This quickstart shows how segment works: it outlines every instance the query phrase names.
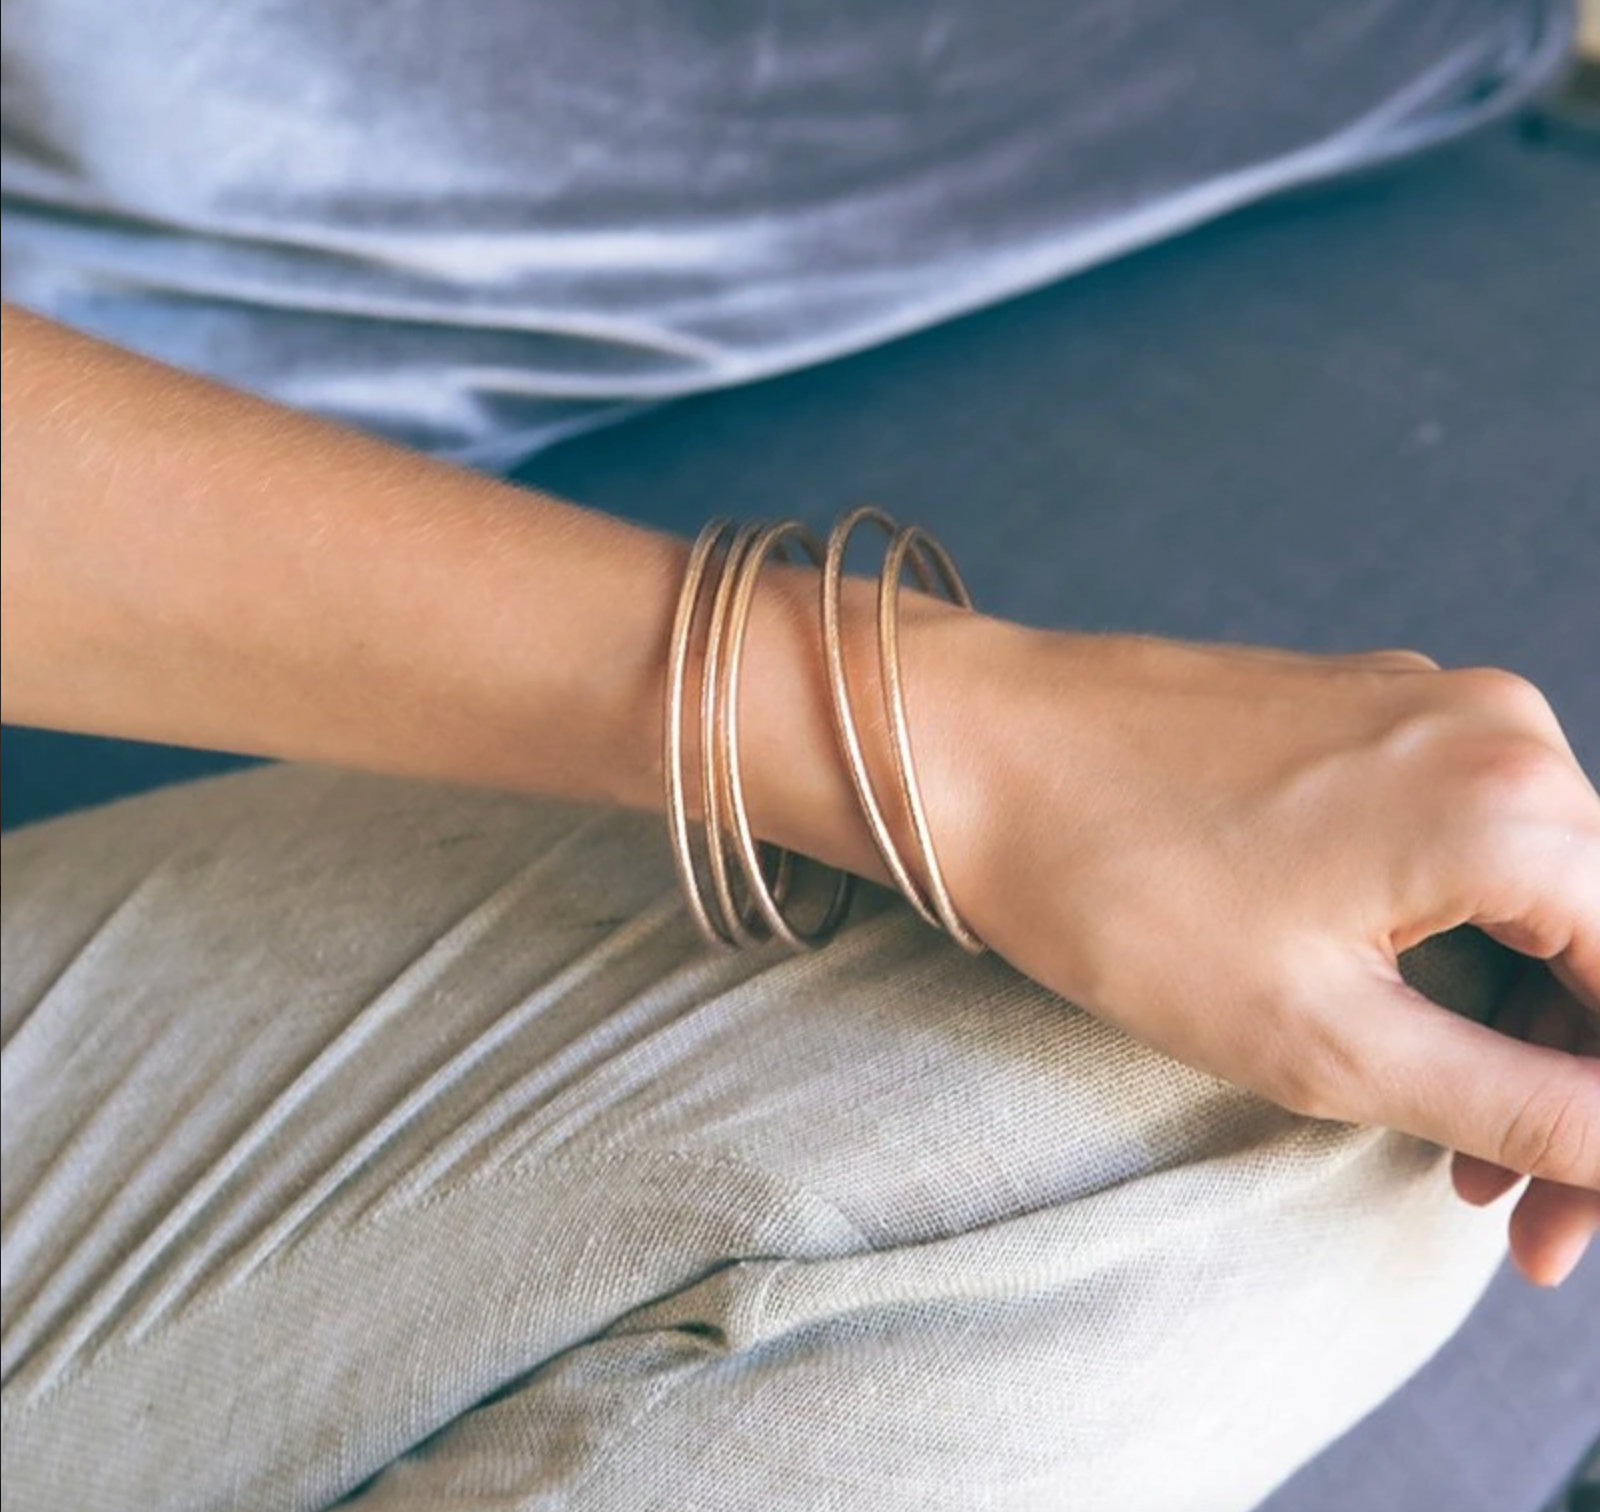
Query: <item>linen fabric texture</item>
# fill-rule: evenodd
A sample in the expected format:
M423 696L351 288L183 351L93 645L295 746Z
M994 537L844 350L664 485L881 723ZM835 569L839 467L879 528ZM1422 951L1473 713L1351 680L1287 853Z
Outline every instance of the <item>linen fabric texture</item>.
M4 837L3 1506L20 1510L247 1507L670 1509L1114 1509L1118 1512L1242 1512L1421 1365L1464 1317L1503 1254L1503 1219L1453 1198L1444 1153L1404 1135L1301 1119L1147 1049L989 957L968 957L881 889L867 889L841 936L819 953L708 951L689 924L659 822L642 816L297 767L239 773L27 828ZM1466 1012L1486 1011L1505 957L1474 936L1448 936L1407 959L1417 984Z

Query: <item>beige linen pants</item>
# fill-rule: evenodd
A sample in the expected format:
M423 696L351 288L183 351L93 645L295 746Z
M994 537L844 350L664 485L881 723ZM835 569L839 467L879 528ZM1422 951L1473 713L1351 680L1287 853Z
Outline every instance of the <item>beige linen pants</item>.
M1500 1257L1502 1221L1453 1200L1441 1152L1393 1134L1300 1120L1140 1046L989 958L968 958L875 890L834 945L814 955L710 953L687 924L657 823L639 816L281 766L167 791L19 832L4 841L3 1505L32 1512L172 1508L569 1509L573 1512L1056 1509L1102 1512L1240 1512L1400 1383L1457 1327ZM1474 1009L1493 988L1494 961L1457 940L1416 963L1423 984Z

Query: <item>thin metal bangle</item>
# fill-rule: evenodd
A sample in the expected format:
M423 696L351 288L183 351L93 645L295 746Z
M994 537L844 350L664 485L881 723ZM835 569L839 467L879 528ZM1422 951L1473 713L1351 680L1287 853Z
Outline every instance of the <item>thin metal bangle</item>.
M745 636L761 570L767 558L795 539L815 561L821 558L823 638L835 725L868 826L887 868L917 912L974 953L985 947L956 911L935 854L909 735L899 645L899 585L908 563L924 592L944 591L956 604L970 608L971 600L949 555L932 536L916 527L900 528L886 512L869 506L842 516L821 553L814 536L796 521L762 527L715 519L702 531L691 552L675 614L669 658L663 757L668 824L675 864L694 921L708 940L728 947L763 940L762 926L797 949L822 942L847 913L855 879L841 871L823 920L812 930L800 930L782 915L795 858L787 851L756 842L749 824L740 761L739 702ZM870 520L891 535L878 593L878 646L882 696L893 740L897 782L928 878L928 896L912 875L889 828L862 750L845 669L840 614L843 560L853 530ZM711 598L699 692L701 776L705 837L713 897L707 898L695 861L687 810L684 737L690 652L709 592ZM729 867L730 849L741 870L747 898L741 907ZM773 880L766 875L768 861L776 861Z
M668 680L664 714L663 769L669 836L681 888L697 928L710 943L732 949L737 942L718 901L707 897L695 861L688 814L684 743L688 673L696 623L702 619L707 588L720 579L714 575L719 564L726 575L726 548L734 528L731 521L716 518L704 528L691 551L676 609L669 652ZM774 875L767 885L780 905L787 896L793 871L793 856L773 847ZM761 923L760 910L749 904L731 914L751 936ZM702 762L710 758L702 749Z
M855 877L838 869L832 897L820 921L807 931L784 917L781 898L771 893L765 885L759 849L751 827L743 788L740 730L740 698L744 649L752 607L762 570L770 555L786 560L788 543L796 542L818 567L823 563L824 552L814 533L801 522L793 520L767 526L752 539L737 564L737 583L727 613L725 650L717 673L719 680L716 760L721 798L750 894L769 931L798 951L816 947L832 937L849 910L854 895Z
M942 587L951 601L966 610L972 608L972 600L949 554L935 538L914 524L901 528L889 545L880 575L878 605L880 672L892 737L899 786L911 819L933 904L943 928L966 950L977 955L985 949L984 943L966 924L955 907L937 859L911 746L899 648L899 584L906 564L921 547L934 563Z
M720 551L724 553L735 526L727 519L712 519L694 542L681 586L672 629L664 721L663 763L667 820L676 871L689 911L701 933L713 943L731 947L735 942L733 935L713 914L702 889L695 862L689 828L684 767L684 723L690 647L703 596L703 587Z
M901 856L895 837L885 817L863 749L845 665L841 617L843 563L852 536L863 523L877 524L892 540L899 530L898 524L885 510L869 505L850 510L837 521L829 535L821 582L824 650L835 729L870 834L888 872L913 909L933 928L943 928L942 919ZM933 579L919 552L912 559L922 587L932 592Z
M713 597L710 620L707 627L701 689L700 738L703 823L712 889L733 943L740 947L758 943L761 936L734 897L729 862L729 842L724 829L725 808L718 771L719 733L719 709L726 638L726 619L739 567L761 528L756 523L744 522L737 525Z

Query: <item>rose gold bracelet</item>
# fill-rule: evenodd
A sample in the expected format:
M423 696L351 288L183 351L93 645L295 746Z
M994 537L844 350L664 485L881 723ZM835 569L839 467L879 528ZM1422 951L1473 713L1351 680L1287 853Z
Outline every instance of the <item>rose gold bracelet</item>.
M740 565L759 532L759 526L746 522L736 526L713 597L706 633L700 704L700 742L703 825L708 866L714 896L732 944L745 947L761 940L758 918L748 916L734 898L728 839L724 824L726 812L725 785L718 765L721 746L721 702L727 614Z
M892 537L899 527L890 514L874 506L862 506L841 516L830 532L822 574L821 593L824 648L835 730L869 833L890 876L915 911L931 926L941 928L940 919L905 863L883 811L860 740L859 729L845 665L841 619L841 597L844 559L852 536L863 523L876 524ZM923 581L931 589L931 577Z
M679 882L695 924L709 942L728 947L757 938L753 930L760 916L729 904L726 912L719 898L707 898L695 861L688 816L684 742L688 674L695 629L701 618L707 588L716 589L727 574L729 550L738 533L731 521L711 520L696 540L687 565L675 613L670 649L663 738L663 772L669 836ZM790 860L784 852L780 857L772 890L781 899L787 890ZM701 748L702 766L709 760L708 751ZM702 666L702 694L708 671Z
M976 954L984 951L984 943L961 918L953 903L936 854L911 747L899 647L899 598L901 578L908 558L921 550L933 562L940 584L950 601L965 609L972 608L972 600L949 554L936 539L916 525L901 528L890 544L880 575L878 609L880 671L894 747L898 785L913 828L933 904L943 928L967 951ZM919 581L925 581L923 571L918 569Z
M836 731L869 830L883 862L908 902L928 924L947 932L973 954L984 950L983 942L961 918L951 898L934 848L910 742L899 647L898 586L908 561L923 592L941 590L960 607L971 608L971 599L949 555L936 539L916 527L901 528L887 511L864 505L841 516L830 534L822 577L822 614L825 657ZM909 818L927 882L926 889L913 877L887 821L862 747L845 665L841 619L843 561L854 532L865 523L877 524L891 539L878 586L878 651L883 700L891 733L901 805Z
M776 937L799 950L828 940L849 911L856 878L838 870L831 898L818 924L803 929L783 913L796 859L791 852L756 841L749 818L742 773L740 702L745 641L762 568L773 555L787 561L792 543L821 567L822 635L836 733L868 828L885 866L915 911L971 952L986 948L957 911L937 858L912 748L900 653L899 602L901 580L909 564L922 592L943 594L960 607L971 608L969 595L950 557L937 540L918 527L901 527L884 511L868 506L842 515L823 550L810 530L796 520L761 526L713 519L692 548L674 616L664 714L663 761L668 826L675 866L693 919L707 939L730 948ZM900 803L908 820L926 883L919 882L899 850L864 754L845 665L841 619L843 561L852 533L869 521L889 535L877 596L878 665ZM697 630L704 628L698 703L699 783L710 892L703 886L690 832L685 743L689 673Z
M787 544L793 540L820 567L824 553L814 534L803 523L791 520L765 527L753 538L738 563L736 587L728 610L725 654L717 671L720 682L718 734L719 742L713 764L719 777L720 794L745 876L749 893L772 935L799 951L823 944L836 932L852 902L856 878L837 868L832 897L819 923L804 930L783 915L782 900L767 889L745 802L742 773L739 708L744 645L754 598L764 564L772 554L787 560Z

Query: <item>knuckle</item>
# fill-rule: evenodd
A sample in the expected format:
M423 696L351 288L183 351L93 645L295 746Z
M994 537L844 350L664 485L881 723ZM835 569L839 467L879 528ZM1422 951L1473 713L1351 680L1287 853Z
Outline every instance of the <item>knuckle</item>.
M1499 1144L1499 1163L1521 1173L1591 1189L1600 1188L1600 1068L1580 1066L1573 1084L1540 1091L1527 1099L1517 1111Z
M1440 665L1435 659L1422 652L1407 648L1391 648L1369 653L1368 659L1378 665L1397 670L1440 671Z
M1564 787L1568 779L1567 767L1558 754L1538 740L1522 737L1497 739L1482 746L1471 759L1466 777L1468 811L1479 820L1493 823L1511 814L1520 814L1546 806L1553 792Z
M1460 696L1476 708L1502 721L1532 729L1547 730L1554 722L1554 716L1547 699L1538 687L1520 674L1496 667L1477 667L1448 674Z

